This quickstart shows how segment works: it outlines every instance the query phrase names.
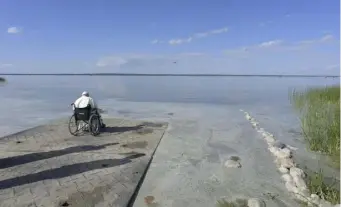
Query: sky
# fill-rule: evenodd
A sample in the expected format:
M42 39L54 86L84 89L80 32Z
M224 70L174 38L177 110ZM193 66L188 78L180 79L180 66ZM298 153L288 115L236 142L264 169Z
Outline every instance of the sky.
M76 0L34 0L30 1L18 0L0 0L0 73L87 73L91 72L150 73L207 73L242 74L340 74L340 0L216 0L146 0L142 1L122 0L98 0L94 1Z

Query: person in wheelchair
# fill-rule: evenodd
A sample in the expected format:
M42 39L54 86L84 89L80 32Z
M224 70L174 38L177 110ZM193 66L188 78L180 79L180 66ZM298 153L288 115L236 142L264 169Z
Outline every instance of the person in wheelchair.
M97 105L93 98L91 97L87 91L84 91L80 97L74 102L73 106L73 110L75 110L75 108L85 108L89 106L91 107L91 111L92 113L96 113L100 118L100 120L101 128L105 128L105 125L102 119L98 110Z

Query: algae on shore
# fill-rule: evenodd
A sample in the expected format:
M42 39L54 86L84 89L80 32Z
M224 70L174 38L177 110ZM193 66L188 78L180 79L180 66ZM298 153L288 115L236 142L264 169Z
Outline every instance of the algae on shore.
M331 87L317 88L313 88L303 91L304 92L294 91L291 95L290 99L296 110L298 111L301 122L301 126L304 137L308 144L310 150L329 156L330 160L333 165L333 167L339 170L340 166L340 86L329 86ZM340 203L340 196L339 189L335 188L335 186L326 184L324 180L323 169L319 172L315 172L308 176L308 182L307 182L310 192L318 195L322 198L334 204Z

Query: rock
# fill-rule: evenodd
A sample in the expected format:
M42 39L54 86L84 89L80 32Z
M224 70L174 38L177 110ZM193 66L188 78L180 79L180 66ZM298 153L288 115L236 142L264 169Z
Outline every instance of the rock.
M259 123L255 121L250 122L252 123L250 124L255 125L257 126Z
M267 136L269 136L273 138L274 138L274 135L268 132L266 132Z
M286 182L293 182L293 179L291 175L287 174L283 174L281 177L283 181L284 180Z
M282 174L286 174L290 171L288 169L282 166L281 165L278 169L280 173L281 172Z
M280 149L276 147L273 146L268 148L270 152L274 155L278 154L277 153Z
M248 198L247 206L250 207L266 207L266 205L264 201L260 199L256 198L250 198L249 200Z
M265 132L264 128L260 128L256 131L259 133L263 134Z
M299 200L303 201L304 202L309 202L310 198L309 192L306 190L302 191L299 191L299 193L295 194L295 197Z
M306 190L307 188L307 186L305 182L301 176L292 176L293 178L293 180L298 189L302 190Z
M303 170L296 167L292 167L291 169L290 167L290 175L293 176L299 176L304 178L305 176L305 174Z
M287 182L286 181L285 186L289 192L296 194L299 193L299 189L296 187L294 182L292 180L291 182Z
M248 114L247 113L245 117L247 120L251 120L251 116Z
M226 166L224 167L231 168L241 168L242 167L239 161L231 160L227 160L224 165Z
M274 155L277 157L281 159L288 158L290 158L292 156L292 152L287 148L283 148L283 149L278 150L276 154Z
M290 168L295 167L295 164L292 159L288 158L284 158L284 159L279 158L279 161L281 165L282 166L286 168Z
M319 207L333 207L333 205L329 202L324 200L320 200L320 202Z
M320 204L320 200L321 200L319 196L315 194L311 194L309 199L308 200L308 206L312 206L315 207L319 205Z
M263 136L267 143L274 143L275 141L275 140L272 136L266 135L267 136Z
M281 160L279 158L275 158L277 159L274 159L274 163L276 164L277 168L283 167L281 165Z
M337 204L335 205L333 206L335 207L341 207L341 204Z
M283 143L279 141L276 141L274 144L275 147L282 149L286 147L287 146Z

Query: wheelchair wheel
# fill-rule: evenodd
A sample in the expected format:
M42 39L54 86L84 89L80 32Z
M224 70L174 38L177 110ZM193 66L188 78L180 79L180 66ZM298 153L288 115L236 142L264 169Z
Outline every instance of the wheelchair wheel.
M94 114L90 116L89 123L89 130L92 135L95 136L100 134L100 120L98 115Z
M79 129L78 128L78 121L77 123L75 115L72 115L69 120L68 127L70 134L75 135L73 136L77 136L78 134Z

